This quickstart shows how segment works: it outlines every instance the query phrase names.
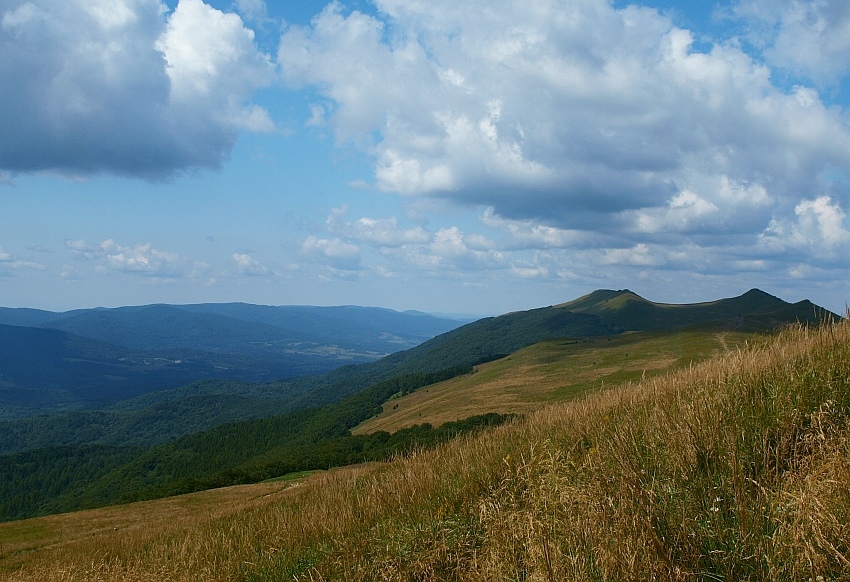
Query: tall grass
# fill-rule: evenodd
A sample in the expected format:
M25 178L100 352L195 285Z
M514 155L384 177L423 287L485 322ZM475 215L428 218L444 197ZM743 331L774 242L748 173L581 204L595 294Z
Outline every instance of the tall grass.
M9 578L32 581L121 580L242 580L246 581L317 580L850 580L850 325L846 321L811 329L796 326L762 343L668 375L596 393L578 401L546 408L522 421L378 467L356 468L323 477L298 493L228 517L204 520L180 530L116 538L106 546L89 543L43 555Z

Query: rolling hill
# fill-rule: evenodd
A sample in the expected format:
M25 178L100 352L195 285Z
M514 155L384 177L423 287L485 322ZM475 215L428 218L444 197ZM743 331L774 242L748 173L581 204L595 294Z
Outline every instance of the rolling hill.
M10 453L36 446L97 444L151 446L223 423L274 415L336 403L375 384L403 375L430 373L492 361L542 341L569 338L612 338L630 330L685 330L687 326L717 338L718 334L763 331L793 321L812 322L836 316L806 301L793 305L755 289L739 297L689 305L655 304L627 290L613 291L599 290L568 303L483 319L454 329L418 345L369 363L341 366L327 373L268 383L244 382L267 361L220 353L180 361L152 358L144 354L130 357L125 349L71 336L40 354L33 344L11 339L5 370L18 370L15 382L0 367L0 397L4 398L7 420L19 410L51 410L44 404L72 403L74 408L94 407L102 409L83 424L81 416L41 418L4 423L0 451ZM158 306L72 313L63 326L116 340L118 329L128 329L130 338L123 341L136 347L150 346L156 336L176 348L193 345L186 337L167 339L178 327L157 328L177 312L172 321L195 322L194 337L210 333L203 343L233 328L237 322L253 318L271 323L248 322L247 328L267 331L271 326L315 326L314 333L331 334L335 328L346 329L339 319L367 327L371 338L379 337L378 329L399 337L404 320L426 326L415 333L429 333L446 322L418 314L399 315L391 311L351 307L333 308L280 308L233 304L176 307ZM140 383L156 378L156 390L141 394L144 386L132 386L133 372ZM0 327L0 331L50 336L50 330L30 331L26 328ZM89 375L85 384L70 385L83 367ZM26 311L27 317L51 318L50 313ZM242 342L250 334L233 332ZM21 409L25 404L44 407ZM42 391L26 389L38 384ZM199 377L209 380L188 384ZM210 381L215 377L231 381ZM89 391L84 399L78 392ZM134 327L127 323L142 320Z
M0 472L7 471L6 511L21 515L163 495L261 479L291 470L304 470L375 459L420 443L438 442L446 434L505 419L488 413L530 412L546 402L572 398L605 383L636 379L697 361L742 342L748 334L794 320L819 321L832 315L815 307L810 313L756 290L738 298L685 306L656 305L627 291L597 292L569 304L507 314L474 322L375 362L338 368L327 374L266 385L222 380L199 382L180 388L148 393L101 410L3 423ZM404 398L423 400L422 388L436 396L424 417L412 416ZM49 499L37 497L38 483L57 472L74 477L61 483L42 481L51 493ZM393 415L387 402L397 397L399 416L382 427L380 423ZM660 328L666 321L667 329L633 333L629 328ZM372 429L351 430L374 416ZM460 423L457 428L434 429L445 421ZM27 500L14 494L26 482ZM474 365L492 361L470 376ZM660 316L675 309L678 317ZM462 420L475 414L479 420Z
M474 373L453 378L412 393L394 398L384 404L382 412L354 428L353 434L367 434L377 431L394 431L421 423L440 424L487 412L528 414L554 402L567 400L604 387L648 378L696 363L741 347L757 338L754 333L711 330L710 326L691 326L679 329L648 332L630 332L611 337L545 340L519 350L503 358L476 366Z

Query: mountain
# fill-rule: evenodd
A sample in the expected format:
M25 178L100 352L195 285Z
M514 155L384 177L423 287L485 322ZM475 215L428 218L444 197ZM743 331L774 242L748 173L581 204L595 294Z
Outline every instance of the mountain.
M267 324L288 330L308 330L310 335L325 342L331 337L339 346L357 346L351 349L368 350L383 353L388 353L411 347L456 327L466 321L434 316L420 312L406 311L401 313L388 309L354 306L321 307L307 306L292 306L278 307L260 306L241 303L222 304L205 304L180 306L185 310L195 313L214 314L247 322Z
M267 382L325 373L339 366L374 361L389 353L403 350L460 325L461 321L376 308L352 307L273 307L244 304L203 304L186 306L154 305L108 309L89 309L59 313L30 309L0 308L0 346L6 347L0 357L0 418L18 417L70 408L95 408L133 398L146 393L173 389L202 379L221 378L254 382ZM242 411L236 410L235 418L245 417ZM271 413L281 412L279 407L271 406Z
M393 367L398 373L425 372L491 359L511 353L540 341L553 339L609 336L629 331L650 331L669 330L698 325L745 332L768 331L791 322L817 323L825 319L838 320L839 316L808 301L791 304L757 289L753 289L738 297L697 304L666 304L649 301L628 290L598 290L572 301L558 305L506 314L473 322L431 339L412 349L390 355L367 368Z
M0 307L0 324L20 326L36 326L56 319L60 319L67 316L73 312L60 313L28 308L12 308Z
M740 296L708 302L689 304L667 304L651 302L626 289L617 291L609 290L599 290L574 300L554 307L572 312L594 315L603 323L625 331L649 331L712 323L733 329L751 331L764 331L789 322L817 323L825 319L837 319L837 315L806 300L791 304L758 289L752 289Z
M486 318L458 327L460 322L420 314L361 307L274 307L243 304L154 305L111 309L79 310L65 314L27 310L0 310L0 321L27 321L68 335L60 336L7 327L1 330L8 350L0 363L0 417L21 416L62 406L82 409L113 404L119 410L142 411L190 399L198 405L197 428L222 417L220 411L228 401L231 420L331 404L374 384L403 374L430 373L498 358L540 341L559 338L612 336L626 331L653 331L699 325L738 331L764 331L794 321L815 322L835 315L807 301L791 304L754 288L739 297L683 305L654 303L628 290L600 290L563 304ZM243 383L204 383L187 386L193 381L213 378L238 380ZM176 418L167 421L169 427L179 423ZM455 327L424 342L431 335ZM395 352L379 360L380 353Z
M675 339L701 333L725 337L727 330L755 332L798 320L817 322L835 315L806 302L791 305L756 289L736 298L691 305L656 304L627 291L597 291L569 303L482 319L445 333L415 347L366 364L343 366L323 375L262 384L223 380L198 382L170 390L152 391L97 410L0 422L0 470L0 483L8 484L0 498L17 499L5 515L16 516L168 494L271 477L282 472L373 460L454 434L458 426L441 433L429 425L406 427L401 435L378 432L352 435L350 429L379 413L388 400L414 392L436 381L471 373L474 364L497 358L544 340L560 340L567 344L622 344L619 349L584 358L584 370L608 374L607 379L640 377L661 350L660 344L608 341L635 338L638 334L622 335L629 330L664 328L670 332L663 342L675 341L688 349L672 360L690 358L695 341ZM16 347L24 357L19 367L26 370L40 365L39 360L25 357L41 350L47 375L76 359L106 367L122 361L120 348L57 330L4 326L28 334L10 338L2 347L13 350L4 365L13 366ZM563 362L556 390L569 392L578 371L575 363ZM136 308L125 310L127 314L169 314L188 322L184 315L169 310ZM195 321L227 323L230 316L208 311ZM561 350L542 355L541 364L564 356ZM504 417L488 419L486 415L467 426L505 421ZM50 479L61 472L61 483ZM607 361L598 369L596 359Z
M200 378L228 375L227 371L205 362L179 360L136 353L126 348L71 334L60 330L4 325L0 324L0 417L37 412L47 412L70 407L98 407L157 389L167 389L185 385Z
M419 344L423 341L460 325L462 321L398 312L387 309L349 306L336 307L264 306L240 303L229 304L155 305L106 309L77 310L62 317L50 317L35 325L57 329L85 337L138 350L187 350L220 353L264 355L286 353L297 353L329 356L342 360L354 358L372 359Z

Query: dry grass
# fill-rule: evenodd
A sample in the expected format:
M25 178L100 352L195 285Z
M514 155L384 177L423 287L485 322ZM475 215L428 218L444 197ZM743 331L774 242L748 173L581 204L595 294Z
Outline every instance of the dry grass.
M527 414L555 402L566 401L601 387L653 376L709 358L743 345L756 335L730 332L682 331L657 333L630 333L612 338L586 338L582 340L556 340L542 342L519 351L503 359L478 366L474 374L455 378L417 391L385 404L383 413L355 427L354 434L364 434L382 430L391 432L425 422L435 426L487 412Z
M313 485L267 504L156 535L115 537L107 546L77 545L73 552L44 552L5 579L34 581L119 580L245 580L544 580L850 580L850 324L842 323L815 330L793 329L769 342L667 375L545 408L525 420L385 465L352 469L314 478Z
M0 523L0 574L46 559L53 561L77 555L81 550L100 549L118 543L125 546L130 539L134 543L198 526L245 510L270 504L284 495L291 495L306 484L310 478L228 487L162 499L43 517L13 522Z

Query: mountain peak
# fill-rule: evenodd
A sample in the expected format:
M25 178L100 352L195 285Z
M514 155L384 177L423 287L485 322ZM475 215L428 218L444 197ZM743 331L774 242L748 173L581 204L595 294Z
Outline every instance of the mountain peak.
M634 302L647 303L647 300L632 291L628 289L614 290L600 289L568 302L557 305L556 307L575 312L589 312L594 313L603 310L621 309L626 303Z
M815 306L809 307L801 303L792 305L755 287L740 296L701 303L685 304L668 304L649 301L627 289L617 290L596 290L575 300L556 306L564 310L598 316L602 322L622 330L643 331L713 322L717 324L732 326L737 329L744 325L767 329L781 322L802 321L817 321L824 310Z

